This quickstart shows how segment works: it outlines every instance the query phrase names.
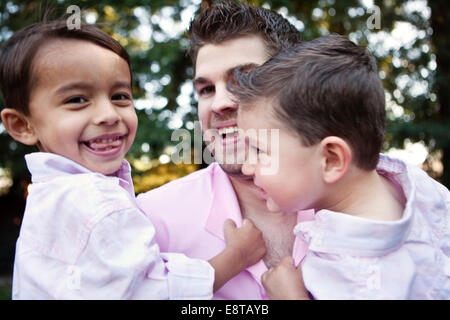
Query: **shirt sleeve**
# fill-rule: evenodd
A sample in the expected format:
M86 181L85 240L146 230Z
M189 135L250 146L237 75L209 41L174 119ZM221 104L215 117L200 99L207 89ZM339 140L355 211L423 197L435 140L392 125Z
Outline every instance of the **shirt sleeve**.
M414 263L406 249L401 248L396 251L381 257L357 257L345 255L326 254L310 251L302 263L302 269L305 286L315 299L324 300L355 300L362 299L366 300L379 299L395 299L397 300L408 299L410 290L415 276L415 268Z
M65 285L61 286L56 298L61 299L205 299L211 299L214 277L214 270L207 261L190 259L181 254L161 254L158 245L154 240L155 230L150 221L136 209L129 209L115 212L100 220L91 231L87 244L74 265L70 267L73 272L65 272L66 278Z

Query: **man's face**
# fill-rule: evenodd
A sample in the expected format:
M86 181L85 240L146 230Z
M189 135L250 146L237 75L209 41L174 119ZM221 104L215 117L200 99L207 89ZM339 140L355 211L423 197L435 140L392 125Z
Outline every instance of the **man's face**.
M198 96L198 111L204 137L206 143L216 160L226 173L240 175L242 163L245 158L245 145L237 130L237 114L238 106L226 88L228 79L228 72L235 67L252 63L258 65L263 64L269 57L262 38L258 36L246 36L222 42L218 44L207 44L199 50L196 63L196 75L194 81L194 86Z

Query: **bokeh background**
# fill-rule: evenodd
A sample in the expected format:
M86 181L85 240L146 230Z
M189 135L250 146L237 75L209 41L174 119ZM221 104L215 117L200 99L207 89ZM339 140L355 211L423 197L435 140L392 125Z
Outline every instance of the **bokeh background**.
M450 186L450 98L449 78L450 64L450 2L443 0L311 0L307 1L269 0L254 0L247 3L272 8L290 20L307 40L331 33L345 34L356 43L367 47L378 60L379 74L385 85L388 127L383 151L422 167L433 177L448 187ZM192 85L193 69L186 51L188 44L186 30L195 13L212 0L165 0L137 1L132 0L84 1L68 0L36 1L0 0L0 44L16 31L27 25L41 20L47 13L52 18L62 17L70 5L81 7L83 20L88 23L100 23L102 28L122 44L131 55L134 75L134 98L139 120L139 128L135 142L127 157L132 165L136 193L144 192L199 169L202 165L172 163L170 157L179 141L171 141L171 133L180 127L193 132L196 115L196 99ZM15 143L5 131L4 126L0 122L0 299L9 299L15 242L18 236L30 179L23 156L35 149ZM0 97L0 108L4 106Z

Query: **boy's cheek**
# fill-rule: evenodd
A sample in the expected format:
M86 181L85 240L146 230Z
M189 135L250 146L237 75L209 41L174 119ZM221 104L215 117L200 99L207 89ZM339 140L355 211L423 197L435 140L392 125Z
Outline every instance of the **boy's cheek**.
M130 135L131 135L133 140L135 138L138 126L138 119L137 115L135 111L133 111L134 113L133 118L131 122L132 124L130 130Z

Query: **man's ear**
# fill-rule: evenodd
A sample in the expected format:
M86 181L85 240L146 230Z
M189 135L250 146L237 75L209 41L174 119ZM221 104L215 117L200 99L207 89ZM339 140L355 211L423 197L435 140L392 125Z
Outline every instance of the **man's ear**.
M26 145L35 145L38 143L38 139L27 117L21 112L15 109L9 108L5 108L1 113L1 118L4 126L8 133L17 141L22 143Z
M334 183L341 179L348 171L350 167L352 160L352 154L350 146L344 139L334 136L330 136L325 138L320 142L321 154L321 162L323 178L326 183Z

